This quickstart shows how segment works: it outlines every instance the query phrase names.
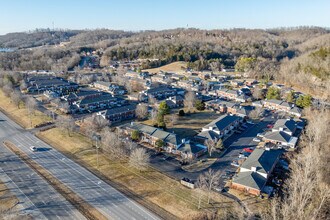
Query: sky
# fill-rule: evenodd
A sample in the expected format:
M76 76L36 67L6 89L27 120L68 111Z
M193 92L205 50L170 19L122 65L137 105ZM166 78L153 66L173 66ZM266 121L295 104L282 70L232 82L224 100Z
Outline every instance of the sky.
M37 28L53 28L53 23L55 28L68 29L92 29L103 28L132 31L147 30L159 30L177 28L221 29L236 28L273 28L282 27L313 26L330 27L330 0L217 0L106 0L0 0L0 34L5 34L11 32L16 32L34 30Z

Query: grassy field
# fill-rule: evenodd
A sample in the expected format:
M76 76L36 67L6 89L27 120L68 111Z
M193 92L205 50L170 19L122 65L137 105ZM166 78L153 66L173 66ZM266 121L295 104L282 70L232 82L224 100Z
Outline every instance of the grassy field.
M38 124L52 120L50 118L39 111L35 111L34 115L29 116L27 111L23 104L20 105L20 109L18 109L16 105L13 103L9 97L5 96L5 95L0 89L0 109L4 111L11 116L18 123L25 128L31 128Z
M172 132L173 132L179 136L180 138L184 138L191 137L199 133L203 126L218 118L221 115L211 111L204 111L200 112L196 111L197 112L184 116L180 116L175 124L172 126L170 122L170 115L166 115L165 118L167 129L167 131ZM152 121L151 120L147 120L142 122L142 123L153 126L152 125ZM177 114L178 110L172 110L171 114Z
M112 181L128 190L149 203L156 207L160 207L168 212L181 219L189 219L199 214L200 210L197 209L198 200L196 190L192 190L184 187L178 182L156 171L151 168L147 171L141 172L129 167L125 159L117 160L104 154L100 154L99 159L99 171L105 176ZM79 134L75 134L70 137L65 133L56 128L42 132L37 135L61 151L72 155L86 165L94 169L97 169L96 154L91 142L83 136ZM204 193L202 205L205 209L216 208L221 212L224 208L230 210L234 207L238 207L236 203L229 199L216 193L213 196L214 200L212 205L206 204L206 196Z
M179 73L183 74L184 73L186 68L187 68L187 63L182 61L177 61L179 62L174 62L167 65L162 66L157 68L149 69L145 69L142 71L147 71L151 73L158 73L159 71L172 72Z

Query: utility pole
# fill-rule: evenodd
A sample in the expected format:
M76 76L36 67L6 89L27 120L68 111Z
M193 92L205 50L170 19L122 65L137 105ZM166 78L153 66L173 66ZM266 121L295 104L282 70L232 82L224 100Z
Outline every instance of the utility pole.
M98 144L98 140L96 140L96 144L97 158L97 169L99 169L99 156L98 151L99 149Z

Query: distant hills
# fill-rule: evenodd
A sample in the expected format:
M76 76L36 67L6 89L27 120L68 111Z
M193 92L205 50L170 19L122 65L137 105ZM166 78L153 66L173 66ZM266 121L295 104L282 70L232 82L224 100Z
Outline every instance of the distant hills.
M151 59L142 63L141 69L155 68L177 61L185 61L189 68L196 70L214 70L226 67L233 68L239 64L239 70L247 72L253 77L263 80L273 79L294 85L298 82L310 87L312 93L316 88L325 92L330 86L325 85L329 78L329 67L330 29L315 27L300 27L296 28L270 29L271 30L252 29L209 30L189 29L177 29L158 31L152 31L130 32L104 29L90 30L69 30L61 31L41 30L28 33L12 33L0 36L0 48L14 48L18 50L8 53L0 53L0 69L7 70L18 70L47 69L65 71L78 65L82 53L95 51L101 66L107 66L111 60L122 60Z

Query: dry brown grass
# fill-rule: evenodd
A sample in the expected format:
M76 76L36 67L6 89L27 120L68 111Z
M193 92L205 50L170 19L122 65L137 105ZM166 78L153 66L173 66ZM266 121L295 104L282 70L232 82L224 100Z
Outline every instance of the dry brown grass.
M146 69L142 71L147 71L151 73L158 73L160 71L170 72L182 74L185 73L185 69L187 68L187 63L182 61L177 61L179 62L174 62L170 64L162 66L157 68L147 69Z
M9 97L5 96L5 95L0 89L0 109L7 113L10 116L18 123L25 128L31 128L38 124L46 122L52 120L47 116L39 111L35 111L34 115L29 116L26 108L21 104L19 110L17 107L11 100ZM31 122L30 120L31 117Z
M179 182L172 179L151 168L145 172L141 172L129 167L126 160L116 160L104 154L100 154L99 159L99 171L111 181L124 186L140 198L165 210L182 219L187 218L187 212L191 215L196 214L200 211L197 208L198 199L195 191L184 187ZM96 151L92 147L90 141L81 135L75 133L71 138L56 128L42 132L38 136L65 153L73 154L85 164L92 168L97 169ZM237 204L227 198L216 193L213 196L215 205L207 205L205 202L206 196L204 197L203 204L203 208L219 208L236 206Z
M220 115L211 111L200 111L202 112L195 111L197 112L184 116L180 116L175 124L172 126L170 122L170 115L166 115L165 118L166 123L167 127L167 131L172 132L173 132L179 136L179 137L184 138L193 136L199 133L202 127L206 125L212 121L218 118ZM152 125L152 121L151 120L147 120L142 122L142 123L153 126ZM171 114L177 114L178 110L174 110Z
M228 192L233 195L240 199L246 206L248 209L254 213L263 213L267 212L270 202L266 197L263 199L259 198L261 197L254 196L239 190L233 189L230 188Z

